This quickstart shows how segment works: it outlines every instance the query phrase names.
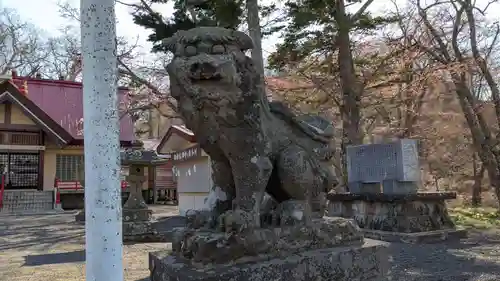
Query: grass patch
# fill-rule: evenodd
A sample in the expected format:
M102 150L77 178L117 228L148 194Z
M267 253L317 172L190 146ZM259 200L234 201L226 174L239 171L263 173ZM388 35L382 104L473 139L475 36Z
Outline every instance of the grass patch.
M481 229L500 228L500 213L496 209L490 208L467 208L462 207L458 208L453 208L449 210L450 215L453 220L457 226L465 227L466 228Z

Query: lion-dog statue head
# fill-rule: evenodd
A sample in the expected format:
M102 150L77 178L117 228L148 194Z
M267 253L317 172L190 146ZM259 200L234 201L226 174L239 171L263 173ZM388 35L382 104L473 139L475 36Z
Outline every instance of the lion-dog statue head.
M216 27L200 27L178 32L171 37L162 41L166 48L174 54L173 59L167 68L169 74L171 86L171 94L178 102L178 110L184 118L188 126L196 132L197 124L203 120L214 125L225 123L235 126L237 122L247 119L250 105L266 103L264 89L259 88L261 78L255 70L251 58L247 57L244 52L252 48L253 44L251 38L242 32ZM215 117L217 120L207 120Z

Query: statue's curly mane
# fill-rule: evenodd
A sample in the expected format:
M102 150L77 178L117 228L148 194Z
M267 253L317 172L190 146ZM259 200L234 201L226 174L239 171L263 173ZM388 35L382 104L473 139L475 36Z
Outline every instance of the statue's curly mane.
M189 44L195 44L199 42L209 42L221 44L228 44L238 46L241 51L244 51L253 48L253 43L250 37L248 37L245 33L238 31L214 27L199 27L191 30L181 30L175 33L172 37L164 39L162 42L166 49L176 54L179 48Z

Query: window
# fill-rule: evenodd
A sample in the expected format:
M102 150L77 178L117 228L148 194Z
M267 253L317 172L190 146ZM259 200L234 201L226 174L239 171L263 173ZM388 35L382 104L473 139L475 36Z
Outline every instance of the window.
M0 132L0 144L9 144L8 135L8 133L6 132Z
M83 161L84 155L56 155L56 178L62 181L75 181L80 180L77 178L79 174L80 165L83 165Z
M19 133L12 133L11 136L11 144L18 145L39 145L40 143L40 138L39 134Z

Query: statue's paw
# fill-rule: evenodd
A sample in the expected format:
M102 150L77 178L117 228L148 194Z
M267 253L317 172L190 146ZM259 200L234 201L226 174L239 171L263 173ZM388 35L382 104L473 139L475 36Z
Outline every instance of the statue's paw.
M322 216L318 213L308 214L307 212L306 201L296 200L288 200L279 204L275 211L274 216L274 220L278 225L283 226L291 225L304 224L313 217Z
M220 231L230 232L235 233L239 233L243 232L247 229L252 228L255 224L254 218L253 214L242 210L237 209L235 210L230 210L226 212L219 216L219 227Z
M188 228L197 229L204 227L208 225L211 219L211 213L210 211L202 210L188 210L186 213L187 223Z

